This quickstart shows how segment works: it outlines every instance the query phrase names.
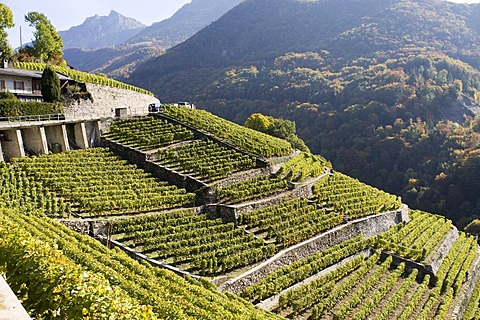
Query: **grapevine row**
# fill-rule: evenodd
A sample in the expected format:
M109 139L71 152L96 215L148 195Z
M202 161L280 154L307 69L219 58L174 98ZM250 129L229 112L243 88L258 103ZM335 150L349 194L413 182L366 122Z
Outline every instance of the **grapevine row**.
M318 202L324 206L330 206L339 212L343 213L353 220L364 216L388 211L395 210L401 207L401 201L398 197L386 193L375 188L362 183L341 173L335 172L333 175L321 180L314 185L314 193L318 200Z
M333 289L337 281L347 276L355 270L362 266L364 262L364 255L360 255L345 263L329 273L318 278L307 284L286 292L279 297L279 308L284 309L291 308L294 316L309 309L326 297Z
M256 233L263 234L265 238L275 238L277 243L285 247L299 242L309 238L323 231L330 229L343 221L343 217L335 213L326 213L324 209L317 209L315 205L310 204L304 199L296 199L284 202L280 204L246 213L240 217L240 225L244 225L249 228L254 229Z
M0 165L0 207L15 208L21 208L25 210L42 209L49 217L61 218L68 217L70 213L71 209L70 205L61 198L56 196L56 194L49 191L40 183L35 181L24 172L20 171L8 163L2 162Z
M186 174L193 176L202 180L214 180L226 177L234 172L250 169L256 167L256 160L252 157L240 153L234 150L228 149L217 144L209 140L205 141L194 141L185 145L166 149L158 151L156 162L169 168L180 172Z
M244 127L216 116L206 111L194 109L190 109L179 107L164 105L163 110L165 113L181 121L189 124L214 135L219 138L223 139L236 146L261 157L284 156L290 154L291 150L291 145L287 141L277 138L271 136L252 129Z
M389 269L393 259L389 256L385 261L381 263L379 267L373 271L373 273L368 276L352 293L347 300L340 304L339 308L334 311L334 319L346 319L351 310L360 303L364 300L364 295L376 284L382 279ZM403 272L403 268L401 268L401 272Z
M144 89L140 88L112 79L106 77L80 71L65 67L54 65L49 65L57 72L63 74L77 81L108 86L116 88L124 89L152 96L154 95L152 93ZM38 71L43 71L47 65L42 63L25 62L15 62L14 65L15 68Z
M3 213L0 218L11 221L12 227L22 229L29 233L29 237L49 244L58 248L61 253L84 269L102 276L114 287L124 291L141 305L150 306L157 317L164 319L237 319L247 316L256 319L273 319L275 316L242 301L219 293L193 279L183 279L169 271L138 263L119 250L110 250L95 240L77 233L43 216L25 215L14 213ZM37 290L43 294L47 283L36 281L32 290ZM48 256L44 263L55 264L56 260ZM144 313L139 312L138 319ZM107 315L109 319L115 316ZM68 294L75 294L75 290ZM39 300L41 304L45 300ZM34 270L31 274L35 276Z
M378 237L377 246L387 250L393 251L403 256L420 261L424 260L441 241L451 229L451 221L447 221L442 217L422 212L418 212L418 214L411 214L412 218L408 224L398 224L394 226L389 230Z
M287 181L279 178L273 178L266 176L259 177L254 177L238 183L225 187L216 189L216 197L218 202L232 204L265 197L285 191L286 191L288 186Z
M82 215L90 216L107 215L118 213L133 212L171 208L188 205L194 202L194 194L189 194L183 189L179 189L174 186L169 186L164 182L160 183L155 179L133 165L129 165L124 161L120 160L111 153L105 149L96 148L94 149L76 150L65 153L27 158L14 159L14 163L23 170L59 193L65 198L77 204Z
M328 162L322 157L304 152L303 152L298 155L284 164L276 174L286 180L293 181L301 181L305 179L310 177L314 178L320 175L325 172L326 167L331 167L331 163Z
M244 289L241 296L252 301L258 301L266 298L272 295L279 293L283 290L319 272L325 268L367 248L371 245L371 240L359 236L343 242L341 244L330 247L315 255L297 261L289 265L278 269L270 273L260 281Z
M193 138L193 133L189 130L179 125L174 125L166 121L147 116L140 118L120 120L113 122L110 127L108 132L102 135L105 137L116 142L146 151L162 147L176 142L188 140Z
M211 274L226 271L254 263L272 255L275 251L275 246L266 244L262 239L257 239L251 234L247 234L243 229L235 228L233 223L223 224L221 219L211 220L204 215L196 215L191 211L182 211L180 212L167 213L123 220L112 221L112 227L114 238L142 253L146 254L150 257L175 265L183 265L185 269L204 274Z

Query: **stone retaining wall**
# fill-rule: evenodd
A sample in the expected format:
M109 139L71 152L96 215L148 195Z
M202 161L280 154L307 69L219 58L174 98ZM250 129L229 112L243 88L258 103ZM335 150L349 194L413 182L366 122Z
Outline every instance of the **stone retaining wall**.
M220 138L206 132L200 130L186 123L180 121L166 114L162 113L157 113L152 116L159 118L164 119L174 124L178 124L183 126L191 130L194 134L194 138L207 138L210 140L214 141L220 145L226 148L235 150L240 153L256 158L256 164L258 168L266 168L270 166L269 162L258 158L258 156L252 153L246 151L235 146L231 144L227 141L220 139Z
M392 265L397 266L404 262L406 270L418 269L418 275L421 276L430 275L430 280L429 282L430 286L434 286L435 280L434 274L431 269L423 264L419 263L390 252L381 251L380 261L385 261L390 255L392 258Z
M180 276L185 277L200 278L200 276L193 274L170 265L164 264L156 260L150 258L143 254L139 253L132 249L114 240L105 238L106 237L100 237L100 240L109 247L118 247L126 253L132 258L138 261L145 261L153 266L169 270L175 273Z
M303 198L308 199L314 197L312 188L315 183L327 175L328 174L323 175L309 180L302 183L292 184L293 189L270 197L234 205L218 204L208 204L206 207L207 212L216 217L220 218L224 221L231 222L237 222L240 215L245 213L264 208L279 204L285 201L292 199Z
M56 221L62 224L72 230L82 234L92 236L92 237L105 236L109 233L108 226L108 220L80 219L57 219Z
M148 105L152 103L159 103L159 100L155 97L129 90L94 84L87 83L86 88L93 98L93 102L89 100L81 100L74 103L64 109L65 113L65 117L69 119L74 118L99 117L106 118L115 117L115 108L126 108L127 114L128 116L139 115L144 115L148 114Z
M469 276L462 286L462 287L454 301L454 309L452 312L452 319L464 319L463 315L465 310L469 303L476 285L480 279L480 250L477 246L477 254L468 271Z
M131 163L137 165L138 167L151 174L155 177L159 179L168 181L171 184L175 185L180 188L184 188L189 192L194 192L199 189L208 186L204 183L191 177L187 176L163 166L147 160L148 154L125 145L120 144L105 138L102 138L102 145L110 149L110 150L124 159L126 159Z
M429 263L429 267L433 273L436 273L440 267L450 249L456 240L458 239L459 235L458 229L456 227L452 226L451 230L447 234L443 240L442 244L439 247L434 255L426 261Z
M359 235L366 237L372 237L389 229L390 227L403 221L409 221L408 212L408 208L405 204L401 209L352 221L328 231L315 237L286 249L280 252L271 258L243 274L222 284L219 288L220 291L227 291L238 294L247 287L263 279L268 273L299 260L315 254L327 248L352 238Z

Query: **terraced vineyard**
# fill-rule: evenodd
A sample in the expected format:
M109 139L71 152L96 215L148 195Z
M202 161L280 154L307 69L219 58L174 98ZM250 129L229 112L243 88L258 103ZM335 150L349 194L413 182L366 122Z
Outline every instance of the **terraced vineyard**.
M209 219L204 215L195 215L192 210L176 212L112 221L114 239L150 257L195 273L206 274L216 274L255 263L272 255L276 248L272 245L266 245L262 239L257 239L251 234L247 234L243 229L235 228L233 223L223 224L221 219Z
M286 191L288 187L287 181L283 179L270 177L271 176L262 176L258 177L254 177L226 187L216 189L216 200L221 203L233 204L256 199L259 199Z
M34 315L50 318L54 315L61 318L78 319L88 317L99 319L110 318L125 319L239 319L246 316L253 319L272 319L272 315L230 295L220 294L210 285L204 286L205 282L182 278L169 271L138 263L119 250L111 250L87 236L81 235L61 225L38 212L30 214L21 214L17 211L1 209L0 214L0 260L6 271L10 284L15 291L22 290L25 294L24 306ZM13 262L10 257L17 257Z
M157 180L133 165L129 165L127 161L120 159L106 149L96 148L91 149L71 151L66 153L28 158L13 159L13 163L46 186L73 203L72 207L75 212L82 216L104 216L164 209L191 205L194 200L194 194L188 193L184 190Z
M286 141L239 125L216 116L203 110L191 109L167 105L163 105L163 112L183 122L191 125L201 130L211 134L249 152L261 157L284 156L290 154L291 150L291 145Z
M276 244L285 247L310 238L319 233L330 229L343 221L343 216L335 212L327 212L323 209L318 209L316 205L308 203L307 199L296 199L283 202L280 204L246 213L239 217L239 224L246 227L247 229L264 238L274 240Z
M158 151L155 162L169 168L200 180L209 181L214 181L226 177L232 173L249 169L255 168L257 162L254 158L231 149L228 149L217 144L212 141L193 141L187 144Z
M405 234L405 230L413 230L424 221L432 222L426 213L414 212L412 221L400 227L395 226L378 237L366 239L360 236L324 250L318 254L295 262L271 272L260 281L247 287L241 292L241 296L255 303L276 295L278 300L272 309L280 315L291 318L314 319L445 319L473 261L476 257L478 247L473 237L469 237L462 233L449 251L434 278L429 274L420 273L420 269L411 267L407 268L405 262L394 262L391 256L381 255L379 251L364 251L373 247L379 247L378 241L396 233L400 229L400 234ZM451 223L432 215L436 222L441 222L450 229ZM473 315L477 310L473 301L468 312ZM429 238L437 244L443 237L433 236ZM320 272L332 265L336 266L327 273ZM478 294L474 294L474 301L478 301ZM427 240L426 246L430 246Z
M105 137L116 142L146 151L153 150L176 142L189 140L193 138L193 133L189 130L179 125L174 125L164 120L158 119L151 117L143 117L141 118L127 119L114 122L110 127L109 132L103 135Z
M397 209L401 207L401 202L399 198L393 195L384 192L338 172L336 172L326 179L322 179L314 185L313 191L317 198L318 203L325 207L331 207L344 214L350 219L360 218L368 215Z
M377 245L383 249L395 252L405 257L419 261L423 261L432 254L452 227L451 221L447 220L443 217L419 211L410 211L410 215L413 219L407 224L399 224L389 230L381 235L378 240Z
M36 318L183 319L278 319L285 317L297 319L447 319L459 312L458 318L476 318L480 313L480 286L475 283L479 278L480 257L475 239L461 232L443 217L405 208L398 198L337 172L332 173L331 164L319 156L301 153L287 161L275 173L272 165L249 154L265 158L291 154L290 146L287 142L245 129L205 112L166 106L166 120L150 117L117 121L112 124L108 139L136 148L136 152L157 162L157 177L168 171L184 186L189 177L206 183L195 195L154 177L103 148L76 151L14 160L0 166L0 264L14 290L20 294L29 312ZM74 232L47 217L67 217L72 213L82 218L94 218L89 232L117 242L158 261L208 278L181 278L170 272L132 259L119 249L111 250L93 239ZM177 125L170 116L193 127ZM217 284L228 293L220 293L212 282ZM96 223L107 226L100 230L95 229ZM267 159L277 164L283 158ZM121 146L114 149L121 155Z
M314 178L319 176L324 173L326 168L331 168L331 163L321 157L303 152L297 156L285 163L276 174L284 179L292 181L301 181L307 178Z
M13 208L18 208L23 210L27 210L41 209L47 213L49 217L58 218L65 218L69 216L71 209L70 204L66 202L61 198L57 197L55 193L51 192L40 183L28 176L25 171L20 171L15 167L8 163L1 162L0 165L0 207Z

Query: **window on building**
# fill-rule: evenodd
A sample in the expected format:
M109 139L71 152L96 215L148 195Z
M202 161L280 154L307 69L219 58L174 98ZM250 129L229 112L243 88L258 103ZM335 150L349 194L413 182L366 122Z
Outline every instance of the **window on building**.
M14 81L14 89L17 90L24 90L24 81Z
M6 91L6 87L5 80L0 80L0 88L1 92L5 92Z

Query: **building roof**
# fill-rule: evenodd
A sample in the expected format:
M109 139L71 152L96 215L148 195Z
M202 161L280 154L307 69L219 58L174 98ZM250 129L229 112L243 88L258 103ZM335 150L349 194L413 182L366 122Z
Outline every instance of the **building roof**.
M14 76L25 77L36 78L40 79L42 76L42 71L37 71L21 69L13 68L0 68L0 75L5 75ZM60 73L56 72L60 80L66 80L64 81L70 80L74 80Z

